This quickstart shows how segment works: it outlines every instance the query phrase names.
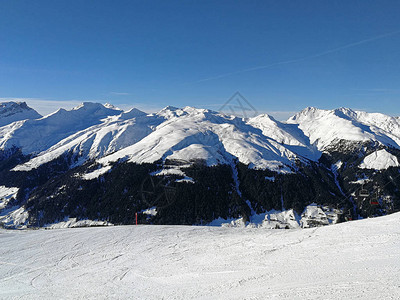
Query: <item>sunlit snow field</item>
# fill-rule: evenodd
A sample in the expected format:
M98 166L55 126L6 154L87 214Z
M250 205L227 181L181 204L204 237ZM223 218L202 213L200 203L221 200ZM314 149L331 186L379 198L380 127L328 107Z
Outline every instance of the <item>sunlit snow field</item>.
M12 231L0 230L0 299L194 299L386 299L400 299L400 213L388 216L316 228L287 230L271 230L263 228L239 228L172 226L123 226L69 229Z

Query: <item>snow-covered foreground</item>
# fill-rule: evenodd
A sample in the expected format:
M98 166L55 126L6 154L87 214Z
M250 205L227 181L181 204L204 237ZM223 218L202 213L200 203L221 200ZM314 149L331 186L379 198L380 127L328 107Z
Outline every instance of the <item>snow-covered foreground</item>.
M162 299L357 299L400 299L400 213L389 216L316 228L288 230L269 230L262 228L189 227L181 226L128 226L29 231L0 231L0 299L7 299Z

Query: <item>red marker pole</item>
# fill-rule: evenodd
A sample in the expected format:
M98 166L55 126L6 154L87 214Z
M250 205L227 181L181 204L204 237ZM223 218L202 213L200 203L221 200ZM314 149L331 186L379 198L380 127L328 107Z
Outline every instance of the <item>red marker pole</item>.
M135 214L136 225L138 225L138 220L137 211Z

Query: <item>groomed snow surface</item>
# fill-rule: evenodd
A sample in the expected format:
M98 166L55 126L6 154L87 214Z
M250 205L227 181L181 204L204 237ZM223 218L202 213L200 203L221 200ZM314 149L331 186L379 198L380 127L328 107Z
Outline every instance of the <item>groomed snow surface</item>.
M400 212L389 216L309 229L275 230L260 228L201 227L181 226L131 226L22 231L0 230L0 299L253 299L400 299Z

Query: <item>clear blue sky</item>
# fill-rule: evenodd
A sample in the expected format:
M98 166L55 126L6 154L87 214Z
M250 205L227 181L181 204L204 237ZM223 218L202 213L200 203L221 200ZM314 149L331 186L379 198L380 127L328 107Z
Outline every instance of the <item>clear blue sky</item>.
M330 109L342 106L400 116L400 1L280 1L90 1L35 1L5 0L0 2L0 99L26 98L42 112L58 105L68 106L84 100L112 103L124 107L135 106L147 110L157 109L167 105L204 107L217 110L235 91L240 91L258 111L271 113L279 118L308 106Z

